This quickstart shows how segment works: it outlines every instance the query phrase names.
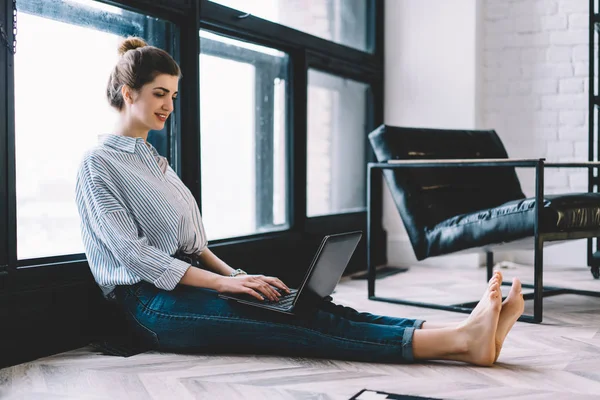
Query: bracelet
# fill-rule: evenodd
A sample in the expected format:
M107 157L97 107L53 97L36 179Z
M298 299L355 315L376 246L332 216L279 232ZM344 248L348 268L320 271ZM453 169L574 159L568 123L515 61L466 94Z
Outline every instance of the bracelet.
M241 269L237 268L239 269L234 270L230 275L230 277L236 277L238 275L247 275L247 273Z

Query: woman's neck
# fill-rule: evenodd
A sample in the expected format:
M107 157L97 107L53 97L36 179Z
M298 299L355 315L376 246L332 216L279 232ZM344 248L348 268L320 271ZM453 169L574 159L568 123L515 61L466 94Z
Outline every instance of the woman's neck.
M136 138L142 138L145 142L147 139L149 130L139 126L135 126L137 125L131 118L121 114L119 120L115 126L114 133L118 135Z

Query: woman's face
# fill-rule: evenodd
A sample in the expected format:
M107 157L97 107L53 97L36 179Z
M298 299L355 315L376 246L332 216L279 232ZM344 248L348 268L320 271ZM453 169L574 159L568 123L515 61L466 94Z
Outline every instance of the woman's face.
M130 108L130 115L148 130L159 130L163 129L165 122L174 108L174 102L178 93L178 85L179 77L166 74L159 74L153 81L146 84L138 91L129 91L130 102L128 101Z

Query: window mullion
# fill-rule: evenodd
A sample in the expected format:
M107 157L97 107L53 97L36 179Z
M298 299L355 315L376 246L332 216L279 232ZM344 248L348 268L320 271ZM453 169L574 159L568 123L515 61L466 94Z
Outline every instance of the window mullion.
M308 68L306 51L302 50L292 53L291 72L291 95L287 96L289 100L288 107L290 111L289 127L288 132L290 132L289 160L291 166L289 170L291 174L289 199L291 216L290 225L297 232L304 232L307 218L306 214L307 196L307 109L308 87Z
M199 35L200 29L200 6L199 1L193 1L189 14L181 21L179 59L183 77L180 83L180 115L186 117L180 119L179 128L175 133L178 138L179 147L181 158L181 168L180 175L182 180L193 194L200 209L202 211L201 180L201 161L199 156L201 152L201 139L200 116L202 112L200 108L200 79L199 75L200 65L199 57L200 41Z
M9 100L12 96L12 88L8 91L8 63L9 53L3 42L0 51L0 88L4 88L0 97L0 121L4 121L0 126L0 232L0 279L7 274L8 266L8 222L9 218L8 213L8 200L10 191L8 189L8 108ZM0 21L3 27L8 26L8 16L13 14L9 11L12 3L7 0L0 0L0 7L2 19ZM10 36L12 30L5 29Z
M274 109L275 105L274 100L274 70L270 65L258 64L255 67L255 83L256 87L255 96L255 161L256 165L255 174L255 197L256 225L255 229L260 230L271 227L273 223L274 168Z
M4 228L0 230L2 234L2 247L1 251L3 259L0 263L5 268L4 272L9 273L16 269L16 204L15 171L14 112L14 57L2 44L2 55L0 59L0 68L2 69L0 87L5 87L2 107L0 105L0 120L5 121L1 129L1 146L0 155L3 159L0 183L3 191L1 208L3 211L0 223ZM1 4L4 18L2 22L9 39L9 44L12 48L13 32L13 2L9 0L3 0Z

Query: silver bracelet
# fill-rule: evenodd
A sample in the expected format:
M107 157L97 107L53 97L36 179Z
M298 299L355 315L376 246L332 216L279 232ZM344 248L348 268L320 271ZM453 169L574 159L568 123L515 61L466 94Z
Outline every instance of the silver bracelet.
M238 275L247 275L247 273L241 269L240 270L239 268L235 270L228 276L232 277L236 277Z

